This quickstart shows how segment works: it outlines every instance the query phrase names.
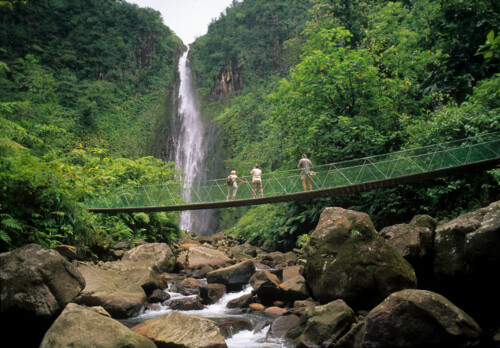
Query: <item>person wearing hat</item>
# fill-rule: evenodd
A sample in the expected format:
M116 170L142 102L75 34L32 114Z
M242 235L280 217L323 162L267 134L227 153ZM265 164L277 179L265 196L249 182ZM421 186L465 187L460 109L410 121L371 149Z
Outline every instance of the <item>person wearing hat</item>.
M226 198L226 201L230 199L230 198L232 194L232 199L235 200L236 193L238 189L237 181L239 181L243 183L247 183L247 181L245 181L237 177L236 172L235 170L231 171L231 175L229 175L227 180L225 184L223 184L228 186L228 194Z

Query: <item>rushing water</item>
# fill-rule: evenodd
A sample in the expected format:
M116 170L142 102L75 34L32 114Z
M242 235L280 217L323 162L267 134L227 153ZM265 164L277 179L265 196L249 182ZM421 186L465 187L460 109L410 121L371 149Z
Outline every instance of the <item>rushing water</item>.
M174 142L175 154L173 159L177 167L183 171L185 175L185 179L188 183L207 179L207 156L209 145L212 141L206 137L206 128L201 116L196 92L192 84L192 75L188 59L189 49L184 52L179 61L178 66L180 77L178 113L178 121L177 134L174 135ZM181 214L179 224L181 229L186 230L195 231L198 235L211 234L203 229L207 229L210 224L210 211L186 211ZM189 187L186 187L183 198L189 201Z
M185 314L202 316L209 318L219 318L235 316L249 320L255 326L260 320L266 320L266 317L253 314L236 313L226 307L227 303L233 299L237 298L252 291L251 286L248 286L240 292L234 292L226 293L217 303L207 306L202 310L178 311ZM269 325L260 331L248 330L241 331L226 339L227 348L258 348L267 347L271 348L275 347L284 348L291 347L286 341L270 338L267 336ZM146 310L138 316L129 320L139 322L158 317L173 311L168 305L170 300L166 300L159 308ZM172 292L168 288L167 291L171 299L182 297L189 297L178 293Z

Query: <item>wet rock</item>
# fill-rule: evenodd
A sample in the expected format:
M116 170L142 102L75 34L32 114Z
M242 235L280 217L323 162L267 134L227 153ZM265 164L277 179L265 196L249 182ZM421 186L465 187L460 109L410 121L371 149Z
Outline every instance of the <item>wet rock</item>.
M265 310L265 306L259 303L250 303L249 306L250 310L254 311L263 312Z
M283 315L287 312L287 310L283 308L275 306L271 306L271 307L266 308L264 312L267 315L273 317L279 317Z
M200 294L201 302L206 305L217 303L226 293L226 286L222 284L202 284L199 289L200 289Z
M273 321L271 326L270 333L272 337L279 338L285 338L288 331L297 324L299 320L299 316L295 315L284 315L286 316L281 316Z
M157 346L147 338L133 332L128 328L117 321L97 313L95 310L72 303L69 303L65 309L46 333L41 343L40 348L92 347L112 348L127 347L154 348Z
M168 305L171 309L176 310L200 310L205 308L205 307L201 302L199 297L195 297L176 298L169 300Z
M252 294L246 294L232 300L227 303L227 308L248 308L250 304L255 302L256 300L255 296Z
M309 309L302 313L299 321L294 328L288 330L287 337L296 339L294 340L295 346L308 347L324 347L335 342L350 330L352 324L356 322L356 317L354 312L343 300L336 300L325 305L317 306Z
M169 299L170 297L170 295L166 292L162 290L158 289L157 289L152 292L152 293L148 298L148 303L161 303Z
M416 287L416 278L413 268L395 249L385 243L384 239L378 234L367 214L339 208L326 208L322 213L316 229L311 235L306 246L308 260L305 270L308 287L312 291L312 295L322 303L326 303L336 299L342 299L355 308L371 308L393 292L403 289Z
M223 284L227 287L229 291L234 291L241 290L244 286L248 284L250 278L255 272L255 267L251 259L234 265L223 268L218 269L207 274L207 283L214 283Z
M368 313L366 318L339 341L336 347L341 348L354 347L446 347L480 347L482 331L475 321L463 311L441 295L430 291L409 289L392 294L380 304Z
M202 348L226 348L227 346L218 326L213 320L197 316L192 316L176 312L173 312L160 317L148 320L132 328L133 331L146 337L152 340L160 347L179 347Z
M243 318L230 317L232 318L212 318L217 324L224 338L229 338L241 331L249 330L249 331L253 329L252 323L248 320Z
M304 300L310 297L309 291L308 291L305 279L302 275L296 275L295 277L289 278L285 281L280 284L279 288L281 291L283 298L288 301Z
M253 289L255 293L263 304L268 305L273 303L273 301L281 299L281 292L279 288L280 283L278 277L270 272L266 270L262 270L254 273L254 275L250 278L249 282Z

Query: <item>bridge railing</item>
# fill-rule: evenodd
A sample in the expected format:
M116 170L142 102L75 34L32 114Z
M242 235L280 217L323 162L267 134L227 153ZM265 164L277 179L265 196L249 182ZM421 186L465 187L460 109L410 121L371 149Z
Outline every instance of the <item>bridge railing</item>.
M342 186L353 185L423 173L487 160L500 157L500 133L491 133L485 135L400 151L391 153L335 163L314 166L310 177L313 190L318 190ZM224 179L190 182L150 186L141 186L113 189L101 197L86 200L87 206L92 209L101 208L152 207L215 202L227 200L228 190ZM284 195L303 191L300 169L261 174L264 197ZM248 183L238 182L238 189L236 199L253 199L251 175L239 177ZM260 193L257 187L257 198Z

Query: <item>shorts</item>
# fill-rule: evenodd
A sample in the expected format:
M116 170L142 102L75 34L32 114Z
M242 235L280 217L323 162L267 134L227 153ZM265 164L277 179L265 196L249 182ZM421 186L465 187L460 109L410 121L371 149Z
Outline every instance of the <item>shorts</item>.
M310 179L311 178L309 174L311 172L308 170L302 170L300 175L301 179L302 180L306 180L308 178Z
M235 197L238 189L238 186L236 185L232 185L234 186L229 186L228 189L228 197L231 196L231 192L232 193L232 197Z

